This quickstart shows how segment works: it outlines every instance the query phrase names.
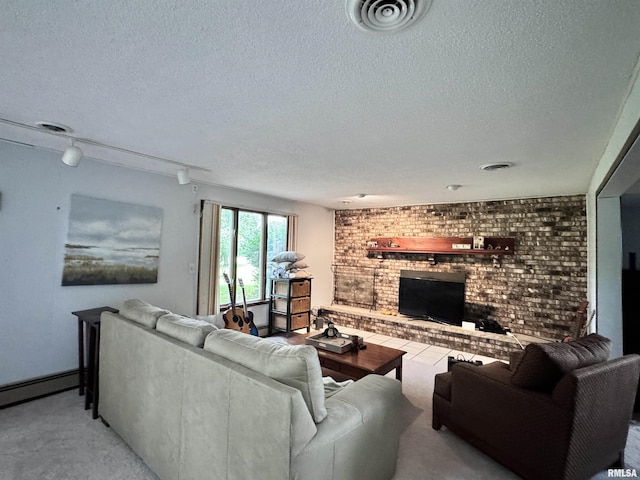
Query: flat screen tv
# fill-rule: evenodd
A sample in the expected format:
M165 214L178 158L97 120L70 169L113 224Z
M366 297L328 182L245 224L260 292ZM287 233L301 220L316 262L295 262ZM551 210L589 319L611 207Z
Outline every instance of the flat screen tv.
M464 315L465 291L465 273L451 273L401 270L399 286L399 296L398 309L399 313L412 317L448 324L461 326Z

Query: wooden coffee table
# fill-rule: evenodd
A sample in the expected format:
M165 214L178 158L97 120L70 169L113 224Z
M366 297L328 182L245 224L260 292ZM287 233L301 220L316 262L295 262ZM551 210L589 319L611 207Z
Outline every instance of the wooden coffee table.
M396 379L402 381L402 356L407 352L371 343L366 343L366 349L360 350L351 350L340 354L316 348L322 368L339 373L344 377L356 380L370 374L384 375L395 369L396 373ZM317 335L318 331L305 334L292 334L288 337L284 336L276 336L268 337L276 341L280 341L292 345L304 345L306 336Z

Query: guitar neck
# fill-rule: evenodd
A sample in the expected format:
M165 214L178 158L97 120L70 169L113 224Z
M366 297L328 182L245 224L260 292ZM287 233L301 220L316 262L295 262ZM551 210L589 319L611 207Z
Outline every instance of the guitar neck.
M239 277L238 282L242 292L243 302L244 314L248 316L248 311L247 307L245 290L244 283L241 277L240 279Z
M244 287L242 288L243 302L243 306L245 313L246 315L248 311L247 307L246 298Z
M253 321L253 313L248 310L246 298L246 294L243 280L240 277L238 280L238 284L242 291L243 302L243 306L244 310L243 313L245 320L246 325L249 327L249 333L253 335L258 335L258 330Z
M228 287L232 313L235 318L236 314L236 310L234 290L232 286L231 282L227 274L225 273L224 272L224 277Z

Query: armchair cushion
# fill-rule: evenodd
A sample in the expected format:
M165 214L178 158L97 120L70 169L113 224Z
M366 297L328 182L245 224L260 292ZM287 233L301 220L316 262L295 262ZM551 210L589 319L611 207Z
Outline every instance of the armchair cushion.
M607 360L609 356L611 341L597 334L591 334L574 341L562 343L528 344L519 362L514 368L511 382L515 385L523 388L547 392L551 391L564 374L576 369L590 366Z

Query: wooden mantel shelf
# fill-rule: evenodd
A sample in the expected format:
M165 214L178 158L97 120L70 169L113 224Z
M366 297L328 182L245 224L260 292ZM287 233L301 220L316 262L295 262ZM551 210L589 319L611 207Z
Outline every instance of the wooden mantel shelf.
M441 237L437 238L421 237L378 237L370 239L367 243L367 251L371 253L383 252L406 253L474 255L513 255L515 250L515 238L507 237Z

